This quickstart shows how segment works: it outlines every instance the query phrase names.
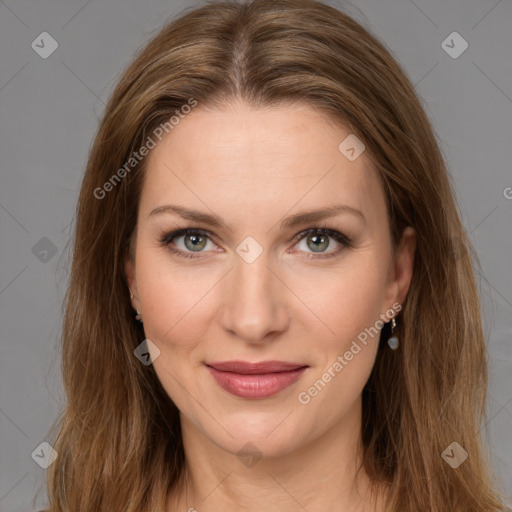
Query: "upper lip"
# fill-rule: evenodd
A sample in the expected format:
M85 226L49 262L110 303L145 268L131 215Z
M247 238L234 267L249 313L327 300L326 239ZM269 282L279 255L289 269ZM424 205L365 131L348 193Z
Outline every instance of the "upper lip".
M308 366L304 364L299 364L273 360L271 361L252 362L236 361L228 361L207 363L207 366L209 366L220 371L224 371L242 374L260 374L281 372L286 371L290 371Z

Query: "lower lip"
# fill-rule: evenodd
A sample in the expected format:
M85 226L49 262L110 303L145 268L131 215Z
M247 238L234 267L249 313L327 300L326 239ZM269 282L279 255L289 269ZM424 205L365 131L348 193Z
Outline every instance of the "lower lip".
M289 371L263 374L241 374L218 370L209 366L208 369L218 384L224 389L234 395L242 398L253 399L260 399L269 397L274 395L291 385L299 379L308 367L304 367Z

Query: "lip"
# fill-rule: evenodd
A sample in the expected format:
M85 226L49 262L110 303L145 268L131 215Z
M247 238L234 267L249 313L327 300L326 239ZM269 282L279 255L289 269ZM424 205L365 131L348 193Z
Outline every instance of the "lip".
M206 365L210 373L220 387L238 397L250 399L263 399L274 395L291 385L299 379L307 369L308 365L276 361L249 362L239 361L227 361L223 362L214 362Z

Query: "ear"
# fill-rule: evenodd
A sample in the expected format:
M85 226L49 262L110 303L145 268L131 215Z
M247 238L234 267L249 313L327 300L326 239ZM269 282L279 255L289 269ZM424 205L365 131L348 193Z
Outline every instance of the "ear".
M416 246L416 233L412 227L406 227L403 232L400 240L397 246L392 270L388 284L388 291L387 298L390 302L387 305L389 309L395 302L403 304L407 295L413 275L414 258Z
M130 256L127 256L124 267L125 269L125 273L128 286L133 296L131 300L132 306L136 311L140 311L140 306L137 287L135 267L135 263Z

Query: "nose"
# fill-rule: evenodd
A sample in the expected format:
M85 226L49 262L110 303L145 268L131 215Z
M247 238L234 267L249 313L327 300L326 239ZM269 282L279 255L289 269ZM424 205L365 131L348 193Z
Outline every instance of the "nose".
M265 344L287 330L289 323L289 313L285 297L290 293L276 270L271 268L269 262L266 251L261 254L253 263L248 263L241 258L235 259L234 267L227 277L224 284L224 299L220 313L222 327L232 335L251 344Z

